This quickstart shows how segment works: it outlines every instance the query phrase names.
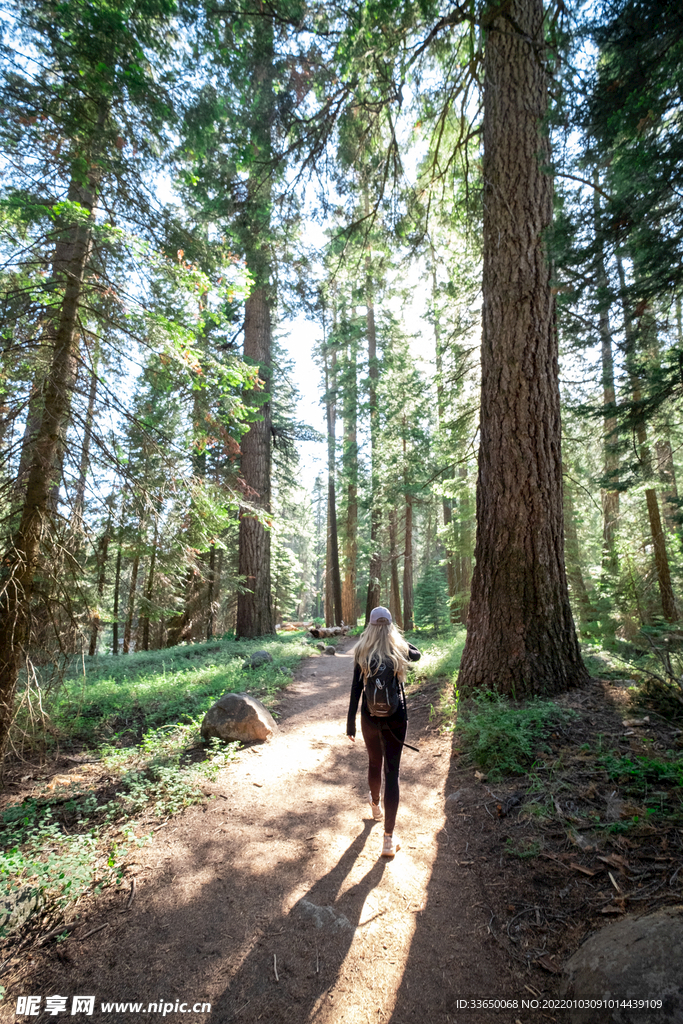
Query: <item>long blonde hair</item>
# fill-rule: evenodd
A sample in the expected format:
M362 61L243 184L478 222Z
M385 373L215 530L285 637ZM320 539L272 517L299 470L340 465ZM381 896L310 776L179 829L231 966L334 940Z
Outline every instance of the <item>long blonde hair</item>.
M354 651L354 658L365 678L379 667L383 663L389 660L393 664L395 675L404 683L410 665L408 644L395 624L386 622L368 625L356 645Z

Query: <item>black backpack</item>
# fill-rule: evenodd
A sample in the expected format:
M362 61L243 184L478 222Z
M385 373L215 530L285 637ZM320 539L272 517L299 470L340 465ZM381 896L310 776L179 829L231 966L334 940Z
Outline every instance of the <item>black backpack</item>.
M400 684L392 664L381 663L377 668L368 673L364 685L364 691L367 708L370 716L382 718L391 716L398 710L401 700Z

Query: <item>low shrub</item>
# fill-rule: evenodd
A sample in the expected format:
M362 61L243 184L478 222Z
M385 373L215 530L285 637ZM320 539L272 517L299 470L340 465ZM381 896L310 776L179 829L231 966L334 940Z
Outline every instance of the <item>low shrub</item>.
M479 693L472 698L465 709L460 711L456 728L464 749L478 766L486 770L492 779L504 776L525 773L537 758L539 752L549 752L546 740L552 732L562 731L566 724L578 715L573 710L561 708L551 700L533 699L523 704L513 704L508 698L492 693Z

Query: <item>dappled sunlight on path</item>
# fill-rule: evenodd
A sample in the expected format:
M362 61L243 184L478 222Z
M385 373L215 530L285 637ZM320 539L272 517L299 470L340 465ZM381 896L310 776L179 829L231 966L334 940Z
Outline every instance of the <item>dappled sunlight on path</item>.
M279 706L281 728L272 743L248 749L207 788L208 802L170 821L136 857L137 895L129 914L119 893L102 902L98 911L110 927L82 943L69 943L60 969L42 979L43 990L93 991L99 1000L138 1001L144 1006L159 999L211 1002L210 1021L278 1024L395 1022L451 1020L453 995L464 990L485 994L491 969L479 920L473 923L471 905L476 903L476 886L459 878L443 807L450 762L450 741L424 722L411 725L409 740L421 749L404 751L397 832L403 846L393 862L380 858L382 825L368 817L366 752L361 740L353 746L344 734L353 660L348 647L344 653L305 660ZM185 1013L183 1024L199 1024L206 1016Z

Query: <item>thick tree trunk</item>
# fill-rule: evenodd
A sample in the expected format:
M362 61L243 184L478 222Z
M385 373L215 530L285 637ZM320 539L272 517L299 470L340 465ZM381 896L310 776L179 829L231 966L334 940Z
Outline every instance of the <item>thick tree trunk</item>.
M519 698L534 694L552 694L589 680L582 662L570 606L564 563L560 410L554 301L543 236L552 219L552 184L543 167L549 163L549 148L541 127L547 106L542 0L512 0L505 8L505 17L492 17L488 24L485 54L484 130L483 313L479 467L477 489L477 538L467 638L458 683L466 691L481 686Z
M413 565L413 498L411 493L407 491L406 496L405 521L404 564L403 579L403 598L404 628L411 631L414 627Z
M329 524L329 490L328 493L328 520L326 532L326 557L325 562L324 595L325 623L327 627L334 626L334 609L333 590L330 571L332 558L331 553L331 540Z
M391 511L389 519L390 552L391 574L390 597L389 607L392 617L399 627L403 629L403 621L401 605L401 595L398 566L399 557L398 548L398 513L395 504Z
M336 506L335 466L336 456L336 352L332 351L329 366L327 350L324 354L324 363L326 390L326 412L328 443L328 486L327 531L326 586L326 626L341 625L343 617Z
M408 631L414 629L413 563L413 496L408 475L407 448L405 433L406 422L404 417L403 424L403 452L404 474L405 510L404 566L403 577L403 614L404 628Z
M4 749L13 714L15 690L21 664L29 641L34 580L38 569L41 539L50 509L50 496L70 415L80 336L79 315L85 270L91 244L91 220L66 228L66 237L57 244L55 260L56 284L64 289L61 305L52 330L53 341L51 361L44 386L42 416L32 445L24 499L18 518L18 524L7 544L0 571L0 755ZM92 171L86 186L71 185L70 194L92 215L96 200L96 171Z
M673 589L664 533L662 527L659 505L655 488L647 488L645 492L647 509L654 552L655 563L663 615L666 620L673 623L678 621L678 616Z
M345 369L344 396L344 439L343 460L344 476L346 480L346 511L344 527L344 578L342 584L342 618L345 623L355 626L357 619L357 568L358 546L357 535L358 525L358 505L357 490L358 468L357 419L357 369L355 340L348 345Z
M324 494L323 490L322 477L318 476L315 481L314 487L313 502L315 506L315 522L316 532L315 555L315 583L314 618L320 618L324 609L323 603L324 561L322 557L323 519Z
M253 16L253 32L249 103L245 116L249 133L251 168L247 186L247 196L239 226L248 269L253 276L254 286L245 306L244 337L244 357L247 362L258 365L265 392L270 394L272 387L271 314L274 296L271 267L271 190L270 167L273 154L272 133L277 116L277 106L273 83L275 72L273 25L270 19L262 17L261 3L249 2ZM237 596L236 635L245 638L274 633L271 573L271 532L245 507L240 512L239 535L239 573L243 578L246 589ZM242 439L241 475L248 488L247 499L269 517L271 510L271 474L272 414L270 397L259 409L260 418L254 422Z
M119 537L119 542L116 560L113 603L112 642L112 655L119 655L119 615L120 593L121 570L122 560L122 542Z
M242 508L240 512L239 545L239 573L244 579L247 590L238 594L236 632L239 637L254 637L273 633L270 556L271 546L270 532L248 509ZM254 422L242 439L241 476L250 489L249 496L250 503L270 513L271 495L271 404L269 400L259 408L260 419ZM271 374L271 315L266 289L262 287L253 290L246 303L244 352L245 360L260 365L260 375L269 391Z
M327 530L326 582L326 622L327 626L340 625L343 620L341 580L340 576L336 508L336 494L334 478L330 478L328 482L328 496L327 513L328 517Z
M223 632L227 631L226 627L220 617L221 590L222 580L222 575L224 556L224 549L220 548L218 554L217 564L214 583L214 605L216 609L216 619L219 625L219 631Z
M371 502L370 515L371 521L369 577L365 616L366 626L372 610L381 603L382 558L381 553L381 518L379 464L379 410L377 402L377 387L379 376L376 343L376 331L372 276L368 257L366 268L367 341L368 347L370 424L371 446ZM366 213L369 212L369 202L366 194Z
M35 368L32 387L28 402L26 419L20 452L19 465L12 489L12 509L20 508L25 498L27 480L33 456L33 446L39 433L44 411L45 367L40 365Z

